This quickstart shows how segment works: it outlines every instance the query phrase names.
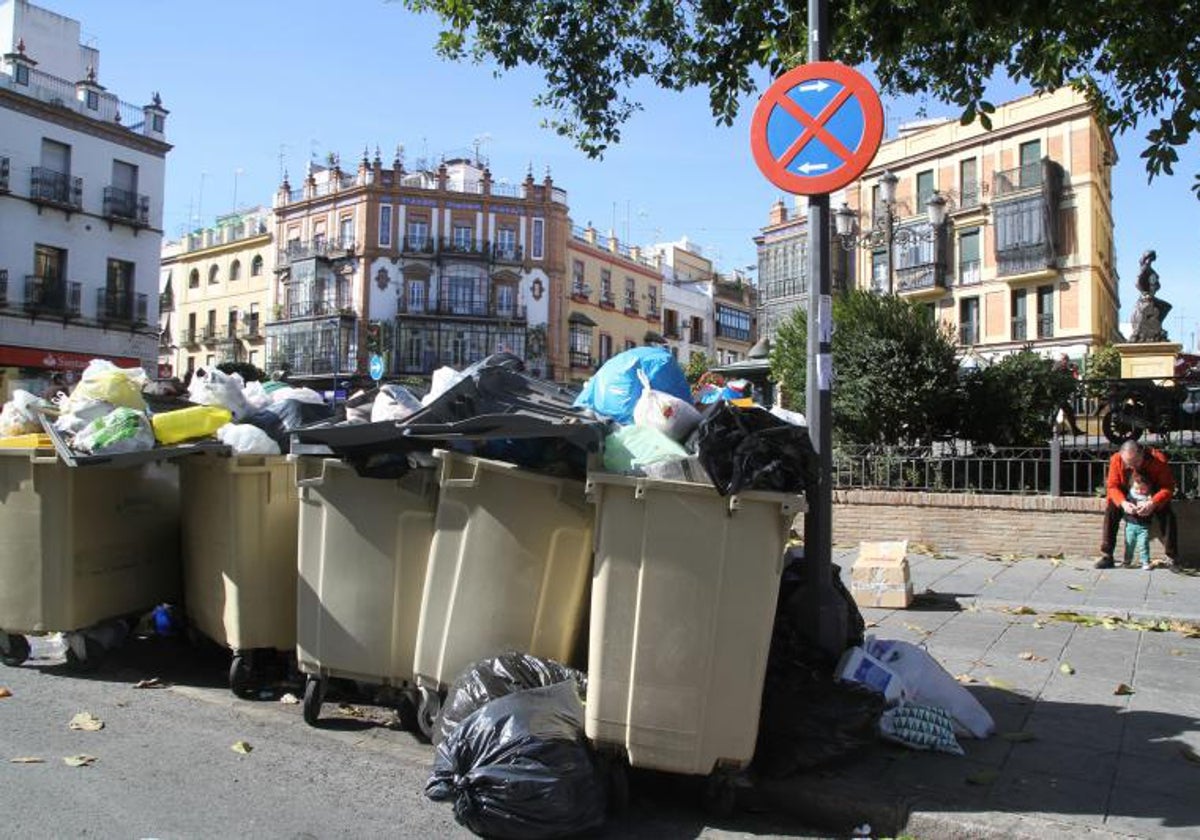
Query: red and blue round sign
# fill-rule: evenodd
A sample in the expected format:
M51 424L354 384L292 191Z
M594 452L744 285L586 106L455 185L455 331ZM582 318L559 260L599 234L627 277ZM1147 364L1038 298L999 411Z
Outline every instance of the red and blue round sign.
M755 162L769 181L788 192L805 195L826 194L850 184L870 165L881 143L883 132L883 109L879 96L869 81L854 69L836 62L810 62L785 73L768 88L755 108L751 125L751 147Z

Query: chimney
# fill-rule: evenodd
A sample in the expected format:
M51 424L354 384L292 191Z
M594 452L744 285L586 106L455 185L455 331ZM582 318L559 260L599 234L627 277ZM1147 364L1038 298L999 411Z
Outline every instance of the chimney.
M773 225L782 223L788 221L788 212L782 198L778 198L772 205L769 212L769 224Z

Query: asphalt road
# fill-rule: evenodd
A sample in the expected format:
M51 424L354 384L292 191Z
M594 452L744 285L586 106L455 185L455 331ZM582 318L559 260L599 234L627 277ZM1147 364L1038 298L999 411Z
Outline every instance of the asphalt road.
M413 735L396 729L392 711L354 701L340 708L335 696L326 703L322 728L305 725L299 706L280 702L277 696L291 686L283 684L268 698L251 702L234 698L225 685L229 657L218 651L199 651L179 643L156 640L130 643L90 673L77 673L58 660L34 659L19 668L0 667L0 685L13 693L0 701L0 782L3 836L17 838L235 838L473 837L455 822L450 805L430 802L422 794L433 750ZM704 838L812 836L782 817L741 813L730 820L713 820L698 807L698 787L679 779L649 773L632 777L632 805L628 814L611 822L593 837ZM68 724L77 713L89 711L105 723L100 731L72 731ZM95 757L91 766L70 767L62 759L79 755ZM154 677L167 684L163 689L136 689L136 682ZM248 755L232 749L241 740L252 748ZM40 758L43 763L11 763L17 757Z

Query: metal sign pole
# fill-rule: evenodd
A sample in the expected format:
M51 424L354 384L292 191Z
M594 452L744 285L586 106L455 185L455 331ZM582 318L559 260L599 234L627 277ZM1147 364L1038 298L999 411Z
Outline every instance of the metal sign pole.
M808 601L806 613L818 639L824 644L820 618L824 593L829 591L832 557L832 510L831 391L833 370L831 353L832 315L830 248L830 199L828 193L809 196L807 226L809 243L809 286L807 319L806 415L811 439L819 458L819 476L815 496L808 499L808 512L805 519L805 552ZM826 61L828 48L828 0L808 0L809 62Z

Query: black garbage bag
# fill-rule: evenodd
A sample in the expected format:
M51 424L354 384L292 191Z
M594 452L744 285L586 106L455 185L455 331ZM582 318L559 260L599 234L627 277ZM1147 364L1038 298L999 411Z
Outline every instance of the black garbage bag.
M834 563L830 582L823 588L820 620L832 640L826 648L819 644L808 616L803 561L789 563L782 581L764 685L754 766L763 776L782 777L851 757L877 742L876 727L884 708L883 696L855 683L839 683L833 678L837 662L844 650L862 643L865 626L860 613L840 580L840 570Z
M329 406L322 404L316 404L294 399L287 399L268 405L266 410L276 414L281 420L284 430L289 432L316 422L334 419L335 411Z
M439 743L447 737L471 714L489 702L522 690L538 688L574 680L581 694L586 695L586 674L552 660L542 659L526 653L512 651L473 663L458 676L449 690L435 729L435 743Z
M721 494L728 495L747 490L760 490L784 492L810 492L815 489L817 477L817 459L806 429L783 421L760 407L741 408L719 401L707 410L693 438L694 444L688 448L696 452L702 465Z
M525 840L569 836L601 826L605 817L606 788L583 733L583 710L574 683L570 681L518 692L493 700L472 713L437 747L432 771L424 792L433 801L453 801L456 820L479 836Z

